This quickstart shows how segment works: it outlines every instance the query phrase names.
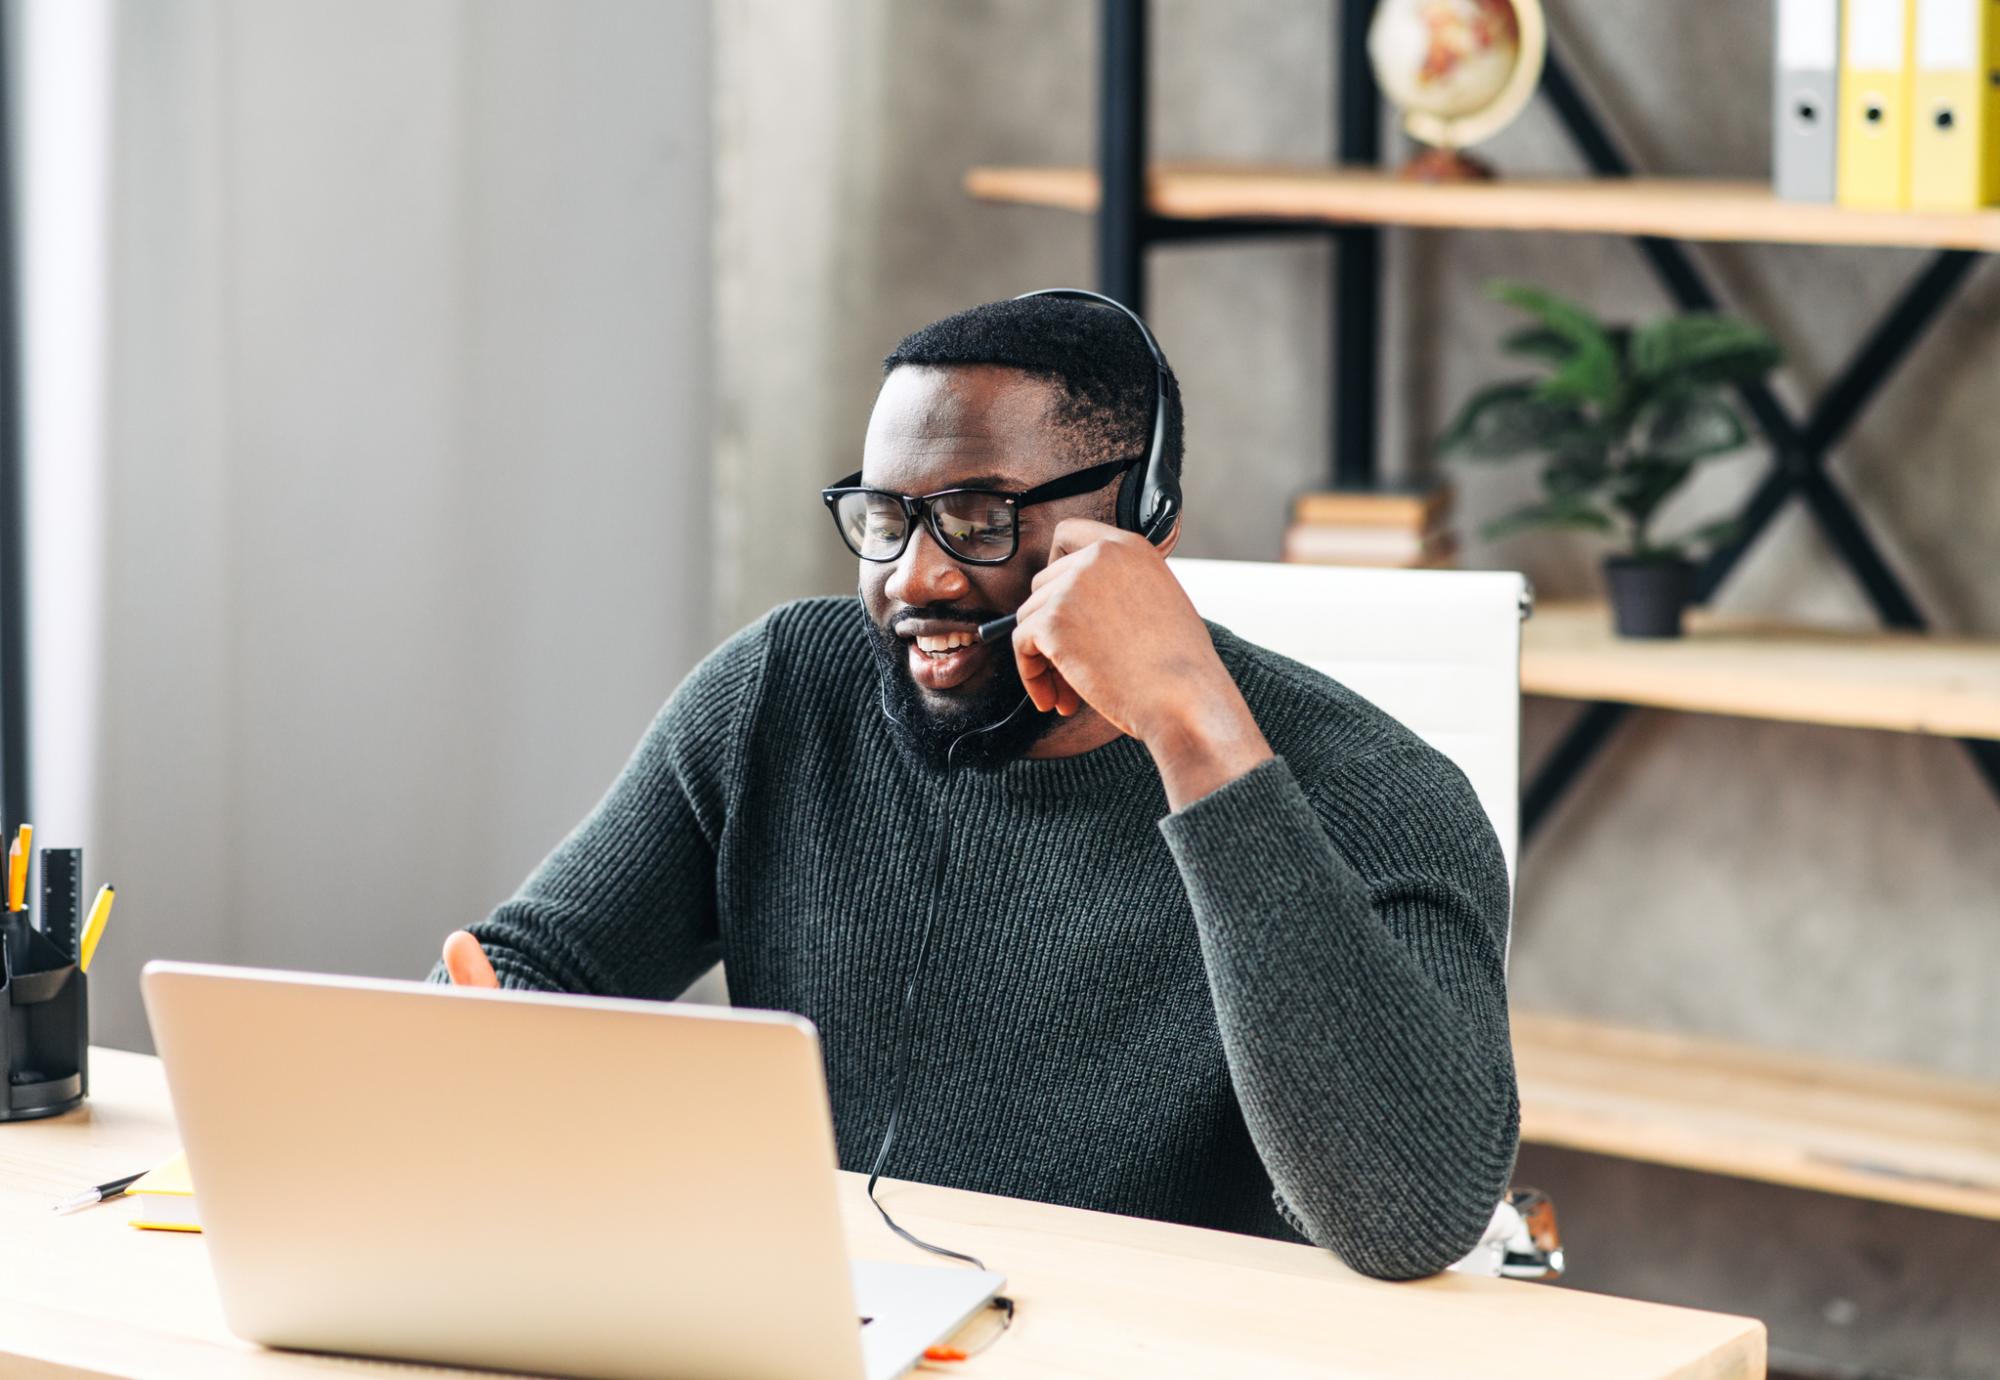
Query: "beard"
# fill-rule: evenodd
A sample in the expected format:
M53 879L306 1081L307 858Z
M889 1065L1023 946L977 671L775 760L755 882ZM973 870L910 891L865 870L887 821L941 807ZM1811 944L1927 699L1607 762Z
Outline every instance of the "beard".
M926 697L911 675L908 662L910 643L874 620L863 603L862 612L881 685L881 701L898 747L921 768L942 773L955 764L989 771L1025 756L1056 719L1022 704L1027 694L1009 647L997 647L982 680L958 688L945 702ZM905 611L911 616L983 623L1004 616L998 611L929 606Z

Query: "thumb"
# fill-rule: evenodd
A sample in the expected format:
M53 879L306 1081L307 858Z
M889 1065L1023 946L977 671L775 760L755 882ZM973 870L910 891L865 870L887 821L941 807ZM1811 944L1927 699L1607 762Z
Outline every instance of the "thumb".
M446 939L443 948L443 960L452 983L457 986L497 988L499 984L494 968L477 939L467 929L454 930Z

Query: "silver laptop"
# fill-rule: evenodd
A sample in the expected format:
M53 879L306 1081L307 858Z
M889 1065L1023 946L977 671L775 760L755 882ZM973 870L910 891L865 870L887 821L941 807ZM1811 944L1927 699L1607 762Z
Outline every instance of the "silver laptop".
M268 1345L586 1377L692 1380L873 1380L900 1374L987 1304L1003 1282L998 1275L958 1268L848 1261L838 1206L832 1126L816 1032L808 1021L784 1014L151 961L142 973L143 997L171 1090L225 1316L236 1334Z

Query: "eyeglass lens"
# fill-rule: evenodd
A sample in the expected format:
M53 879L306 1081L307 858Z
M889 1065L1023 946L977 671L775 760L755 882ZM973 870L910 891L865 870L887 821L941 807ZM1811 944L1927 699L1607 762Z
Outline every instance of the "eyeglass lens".
M971 491L940 496L929 503L934 532L950 553L974 561L1003 559L1013 554L1015 531L1012 506L990 495ZM901 554L908 537L908 520L902 505L893 496L853 491L838 497L837 520L844 540L857 555L870 560L891 560Z

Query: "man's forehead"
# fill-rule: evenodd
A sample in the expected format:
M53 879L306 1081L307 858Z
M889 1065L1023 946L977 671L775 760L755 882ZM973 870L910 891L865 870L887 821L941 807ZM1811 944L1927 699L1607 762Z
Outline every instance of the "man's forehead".
M863 457L864 482L911 492L961 485L1032 486L1074 468L1049 417L1056 385L1018 370L999 366L934 367L905 365L893 370L885 380L869 422Z

